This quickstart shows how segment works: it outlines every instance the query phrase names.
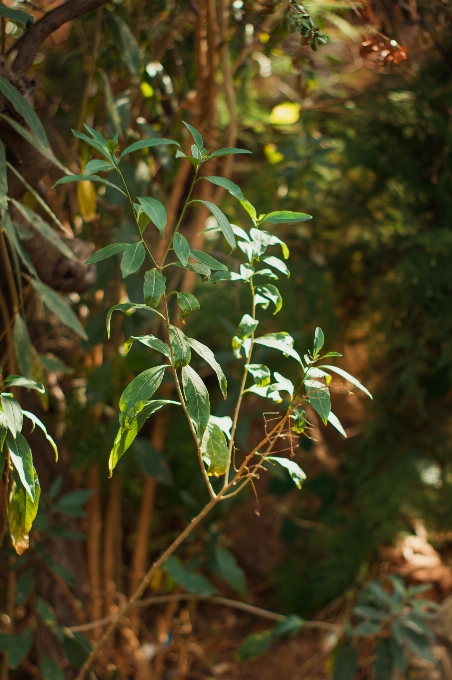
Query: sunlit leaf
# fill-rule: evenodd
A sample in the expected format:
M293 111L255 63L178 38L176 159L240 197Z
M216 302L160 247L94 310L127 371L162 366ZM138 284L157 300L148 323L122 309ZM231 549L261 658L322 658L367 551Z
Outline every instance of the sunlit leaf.
M33 427L37 426L43 431L44 435L47 440L51 445L54 451L55 455L55 459L58 460L58 449L56 444L52 437L49 435L45 426L39 418L33 413L23 409L23 415L24 415L33 422Z
M291 478L294 482L298 489L302 489L302 485L306 478L306 474L304 472L296 462L291 459L274 456L267 456L266 459L277 463L283 467L288 471Z
M9 529L14 548L19 556L29 548L29 533L38 510L40 494L40 486L36 471L32 467L32 476L33 498L21 484L15 480L9 500L7 512Z
M10 431L13 437L16 437L18 433L22 430L23 422L23 413L20 405L13 396L9 396L5 394L1 394L0 398L3 414L3 420Z
M197 199L191 202L193 203L198 202L203 204L210 210L217 221L226 240L232 249L236 249L236 242L235 238L234 233L228 219L220 209L214 204L208 201L206 201L199 199Z
M204 461L208 466L207 475L218 477L226 473L229 460L229 452L226 440L225 435L219 426L213 421L210 418L208 423L201 442L201 451Z

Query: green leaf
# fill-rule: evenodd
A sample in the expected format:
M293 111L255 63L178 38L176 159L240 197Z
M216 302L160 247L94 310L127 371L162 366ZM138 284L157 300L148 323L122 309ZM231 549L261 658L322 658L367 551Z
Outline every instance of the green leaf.
M195 351L200 356L211 366L216 373L223 396L226 398L227 394L227 382L226 377L219 363L216 361L214 353L204 344L192 338L187 338L191 346Z
M260 286L256 287L255 304L259 304L266 308L270 301L274 303L275 307L274 315L278 313L282 309L283 301L279 291L273 284L268 284L265 286Z
M190 251L190 255L196 260L200 263L206 265L210 269L214 271L219 270L227 271L227 267L214 258L208 254L200 251Z
M84 181L97 182L101 183L114 189L122 194L126 196L125 192L120 189L117 185L97 175L92 175L82 174L80 175L67 175L59 179L53 186L55 187L58 185Z
M278 623L275 627L273 632L275 637L292 636L297 634L304 628L306 621L300 617L293 614L288 616L285 620Z
M5 394L1 394L0 399L3 412L3 418L6 425L14 438L22 430L23 422L23 413L20 404L11 396Z
M55 628L57 624L56 616L54 611L50 604L40 597L36 597L36 607L40 618L43 623L51 628Z
M27 141L41 154L64 172L69 172L65 167L54 155L49 147L41 142L35 135L25 128L12 118L0 113L0 118L4 120L21 136Z
M30 338L27 326L21 314L18 314L14 322L13 333L14 348L20 371L26 377L21 380L26 380L32 376L33 372L33 347ZM41 389L38 391L45 392L44 388L40 383ZM14 376L14 378L19 378L19 376Z
M200 595L209 596L215 593L215 588L208 579L201 575L188 570L185 567L179 559L173 556L170 556L164 566L165 570L175 582L182 586L186 590Z
M86 262L86 264L96 263L111 257L116 254L124 250L132 244L114 243L116 244L111 244L103 248L92 255Z
M42 431L54 450L55 455L55 459L58 460L58 449L56 444L52 437L48 433L45 426L39 418L33 413L23 409L23 414L32 421L33 427L38 426Z
M284 211L276 211L267 214L262 217L259 221L260 223L268 221L273 224L288 223L295 223L304 221L312 219L312 216L300 212Z
M280 259L273 256L263 258L263 262L271 266L275 269L286 275L288 277L290 276L290 272L284 261L280 260Z
M0 140L0 206L5 209L7 209L8 205L7 197L8 195L7 170L6 161L6 152L4 144Z
M204 461L208 466L207 475L218 477L226 473L229 460L229 452L225 436L220 427L213 421L210 418L208 423L201 442L201 451Z
M96 140L100 145L106 149L108 149L108 141L97 131L89 126L85 123L84 126L94 140Z
M187 128L191 134L195 142L197 148L201 153L202 149L203 151L204 145L202 137L198 131L193 127L184 121L183 122L183 123Z
M239 566L235 557L230 551L218 545L215 550L215 571L240 594L244 595L246 590L246 578L244 570Z
M93 493L93 489L80 489L66 494L61 497L55 505L56 510L69 516L76 517L86 517L86 512L80 507L86 503Z
M33 467L33 486L34 494L32 499L24 487L19 483L15 479L9 501L7 512L10 535L16 552L20 555L29 548L29 533L38 511L40 492L40 486L38 477Z
M107 161L111 162L112 158L110 153L108 149L104 143L101 143L95 139L92 139L83 133L79 132L75 130L72 130L72 134L77 138L83 141L90 146L98 151ZM75 181L81 181L81 178L88 179L88 176L78 175L71 175L71 177L75 177L79 178ZM61 179L59 182L63 183ZM100 178L97 179L100 181Z
M131 274L139 270L144 261L146 253L143 243L141 241L127 246L124 250L121 262L121 269L123 278L125 278Z
M230 281L239 281L237 280L243 281L243 277L239 274L235 272L223 271L217 271L212 275L211 279L212 283L216 283L219 281L227 280Z
M7 80L2 76L0 76L0 90L5 98L9 100L18 114L22 116L34 134L45 147L49 147L49 143L45 131L39 118L32 107L19 91Z
M240 322L236 332L236 336L242 340L243 340L249 337L253 334L259 323L259 321L255 319L248 314L245 314L242 318Z
M134 379L129 384L123 392L120 398L119 404L120 410L120 423L126 427L130 427L132 422L143 409L147 402L153 395L159 387L163 379L164 373L168 365L162 365L145 370Z
M90 643L82 634L75 632L71 632L70 635L65 635L63 642L65 652L68 659L73 666L78 669L82 667L92 648Z
M113 169L114 165L110 162L96 159L93 159L86 164L85 169L85 175L94 175L98 172L106 171L107 172Z
M242 662L255 659L259 657L269 649L273 641L273 630L267 630L260 632L251 634L242 642L237 651L236 655L239 661Z
M7 443L10 453L11 462L32 501L35 501L35 472L33 466L33 459L31 450L27 441L23 435L19 432L14 438L10 431L7 435Z
M244 201L245 199L241 190L239 186L230 180L222 177L216 176L203 176L202 179L204 179L215 185L219 186L227 190L231 195L240 200Z
M319 326L315 329L314 340L314 354L317 355L320 351L322 348L324 344L324 335L322 330Z
M195 168L199 167L201 161L198 159L187 155L180 150L177 150L176 154L176 158L183 158L191 163Z
M140 203L143 210L157 228L164 239L165 234L165 229L167 221L167 211L161 202L151 197L139 197L138 200Z
M31 648L33 641L33 633L31 628L27 628L21 633L17 635L11 635L3 633L0 633L0 650L8 653L8 663L9 667L14 669L18 667L22 661L28 654Z
M14 199L10 200L18 211L28 223L63 254L69 259L75 259L75 255L59 236L55 230L42 219L39 215L29 208Z
M145 272L144 281L144 297L146 305L153 308L157 307L166 289L166 277L159 272L156 268L154 268Z
M340 421L336 415L331 411L330 411L327 418L328 422L335 427L336 430L346 438L347 438L347 435Z
M109 460L109 464L110 474L114 470L119 460L133 443L139 431L144 424L147 418L151 416L155 412L167 404L173 404L180 405L179 402L164 400L154 400L146 403L143 409L136 418L132 421L130 429L121 426L116 436Z
M199 263L193 263L189 262L185 267L179 262L172 262L171 265L186 269L187 270L199 274L207 279L211 278L210 277L211 271L206 265Z
M124 20L117 14L113 12L109 14L109 22L113 35L115 45L119 55L132 76L137 80L141 80L141 57L140 48L137 40Z
M379 638L375 652L375 657L373 665L375 680L391 680L393 675L394 660L391 645L389 640Z
M333 675L333 680L353 680L358 666L358 656L357 651L350 643L346 643L341 646L336 655L334 660Z
M21 605L25 605L32 590L33 590L35 578L35 571L33 567L32 567L21 573L17 583L16 596L16 603Z
M374 620L380 621L388 618L388 613L374 607L364 605L360 605L353 608L353 612L356 616L364 618L368 618Z
M382 625L379 621L366 620L359 623L353 630L352 636L358 636L375 635L382 629Z
M177 369L181 368L190 363L191 357L191 353L190 344L187 337L185 335L180 329L174 326L170 325L168 329L170 344L172 352L172 366Z
M177 303L181 311L178 315L178 317L184 324L186 318L192 313L200 309L200 305L198 301L195 296L190 293L181 292L177 292Z
M331 402L329 390L323 383L315 380L305 380L305 385L307 389L307 397L310 404L319 415L325 425L327 424L329 415L331 410Z
M285 458L273 456L267 456L266 459L277 463L283 467L288 471L291 478L294 482L298 489L302 489L302 485L306 478L306 475L296 462L288 458Z
M142 472L155 478L156 481L166 486L174 486L174 480L170 469L162 453L155 448L147 438L141 437L137 437L133 445L133 450L136 462Z
M426 636L406 626L402 625L402 622L397 621L398 627L397 625L398 636L401 641L405 642L415 655L428 661L434 664L434 656L432 650L432 644Z
M108 339L110 336L110 330L111 318L114 311L120 311L126 314L136 309L150 311L158 314L162 316L154 309L145 304L141 304L129 302L125 303L120 303L110 308L107 314L106 319L106 324Z
M166 145L173 145L180 146L178 142L174 140L167 139L161 138L151 138L147 139L144 139L136 142L127 147L121 154L120 158L123 158L125 155L141 149L149 148L157 146Z
M181 234L178 232L174 234L173 241L173 248L176 255L184 267L186 266L189 260L190 252L190 246L188 240Z
M298 361L303 366L300 356L293 348L293 339L287 332L280 332L278 333L268 334L259 338L255 338L254 342L264 346L281 351L285 355L290 356Z
M63 672L59 665L49 657L45 655L42 662L42 672L43 680L66 680Z
M321 365L320 368L324 368L332 371L336 373L342 377L346 380L350 382L365 393L372 399L373 398L371 394L359 381L344 370L335 366L327 365Z
M210 403L208 391L199 375L189 366L182 367L182 379L187 411L196 428L198 439L201 442L209 421L210 411Z
M22 11L15 10L7 6L2 3L0 6L0 16L5 18L17 24L25 25L26 29L34 25L34 19L33 15L26 13Z
M27 251L23 247L19 239L17 232L16 227L10 218L6 210L2 209L2 223L12 246L19 256L20 259L34 277L38 278L36 270Z
M51 288L40 281L33 280L32 285L48 311L57 316L60 321L82 338L86 340L88 339L84 329L75 313L60 295Z
M153 349L161 353L165 356L171 359L171 352L169 346L164 342L152 335L148 335L144 336L133 336L126 342L124 346L126 355L129 352L134 340L138 341L144 345Z
M43 384L27 378L17 375L9 375L5 380L5 384L9 387L16 386L20 387L24 387L28 389L35 389L41 393L45 393L45 388Z
M206 206L212 213L217 221L224 236L226 240L231 247L231 249L236 249L236 242L233 230L228 220L222 211L214 204L210 202L198 199L192 201L192 203L199 202Z
M222 148L210 154L210 158L214 158L232 154L251 154L252 152L248 150L244 149L232 148Z
M270 370L267 366L260 364L249 364L245 367L252 376L253 376L254 382L258 387L264 387L270 384L271 380L271 374Z

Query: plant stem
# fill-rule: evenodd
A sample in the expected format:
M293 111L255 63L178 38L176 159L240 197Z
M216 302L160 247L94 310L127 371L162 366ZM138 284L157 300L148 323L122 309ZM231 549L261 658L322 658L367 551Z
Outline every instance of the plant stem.
M194 178L193 178L187 198L185 202L179 219L177 223L173 233L170 238L163 257L160 263L160 267L163 268L163 266L167 257L173 241L174 235L178 232L180 227L190 200L193 190L198 178L199 166L195 170Z
M228 482L229 473L231 462L231 458L234 445L234 437L236 432L240 410L248 374L248 369L245 365L241 384L238 399L236 404L231 432L229 447L229 457L227 469L225 476L225 487ZM252 318L255 319L256 312L255 295L253 281L251 276L250 280L250 284L252 299ZM250 361L254 344L254 329L251 338L251 344L249 352L246 359L248 365Z

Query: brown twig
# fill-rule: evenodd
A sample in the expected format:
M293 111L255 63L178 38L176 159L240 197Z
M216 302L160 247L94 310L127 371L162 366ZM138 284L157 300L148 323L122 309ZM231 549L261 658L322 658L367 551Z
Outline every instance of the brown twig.
M172 594L156 596L136 602L133 606L141 608L163 604L171 602L194 601L202 601L240 610L250 614L278 622L286 621L288 617L259 607L242 602L226 598L215 596L205 596L187 593ZM106 625L111 622L115 615L113 614L96 621L63 629L68 632L86 632L95 628ZM309 628L336 631L341 627L340 624L336 624L320 621L306 621L304 625Z

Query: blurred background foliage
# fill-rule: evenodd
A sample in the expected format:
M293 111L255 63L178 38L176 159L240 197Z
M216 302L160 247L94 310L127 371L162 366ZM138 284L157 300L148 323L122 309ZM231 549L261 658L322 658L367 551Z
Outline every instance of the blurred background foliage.
M307 7L328 42L314 51L288 25L285 3L233 1L226 35L237 109L232 110L221 66L206 63L201 49L212 3L118 0L61 28L35 57L32 72L39 82L36 106L57 157L75 172L89 160L87 146L74 147L69 130L86 124L125 141L146 135L184 139L181 120L200 124L199 115L208 111L212 118L202 121L209 144L222 146L232 126L237 126L237 144L254 152L235 161L232 176L259 212L284 209L310 213L314 220L280 230L291 251L291 278L280 282L284 302L279 321L295 337L297 349L307 351L316 325L325 330L327 348L344 352L343 366L367 385L375 397L370 406L338 387L332 406L346 427L348 440L317 427L314 440L300 438L300 459L309 477L298 495L284 476L259 480L260 519L255 517L256 502L252 494L222 505L180 553L192 565L218 579L219 588L233 596L234 587L222 580L213 555L216 546L228 546L246 575L248 601L309 617L337 599L345 600L371 576L377 575L386 550L400 533L413 533L421 523L447 563L451 537L452 488L451 449L452 318L451 135L452 6L449 1L391 2L311 2ZM149 541L144 550L148 561L203 504L205 496L195 460L189 453L187 425L176 409L168 413L159 442L147 429L118 467L121 490L113 492L106 475L108 454L114 437L118 396L131 376L149 366L149 354L136 345L126 357L118 348L121 341L149 326L149 319L138 311L124 320L114 318L112 341L106 341L105 312L120 296L140 302L139 276L131 275L124 290L110 259L98 265L97 283L84 293L70 296L86 327L86 341L29 329L38 353L65 363L46 370L51 392L47 421L61 438L72 481L64 487L93 488L81 529L89 538L100 512L108 538L110 511L116 519L114 582L118 592L127 591L139 534L137 518L149 475L157 483ZM53 209L78 237L99 247L131 237L125 206L109 188L95 192L90 184L51 190L48 182L46 198ZM227 403L218 398L216 415L226 415L238 388L229 340L244 309L240 290L198 283L196 293L205 313L186 322L189 333L214 348L231 384ZM126 164L127 180L136 193L151 194L164 202L180 178L173 156L163 146ZM263 405L257 396L249 399L239 435L242 447L250 440ZM231 222L243 224L247 216L234 200L224 196L221 205ZM214 233L205 237L211 254L222 247ZM84 575L92 583L92 556ZM52 466L47 485L60 473Z

